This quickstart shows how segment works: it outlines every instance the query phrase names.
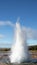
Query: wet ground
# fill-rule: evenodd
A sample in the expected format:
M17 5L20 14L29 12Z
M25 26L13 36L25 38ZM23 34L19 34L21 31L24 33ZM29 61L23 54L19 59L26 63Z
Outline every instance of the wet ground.
M0 63L0 65L37 65L37 62L36 64L32 63L25 63L17 64L13 64L9 63L9 64L4 63Z
M30 64L35 65L37 65L37 58L36 58L32 58L29 62L18 64L10 64L10 62L9 58L10 52L9 51L7 52L1 52L0 50L0 65L32 65ZM33 55L33 54L32 53L32 55ZM36 57L37 55L35 56Z
M0 50L0 62L7 63L11 62L10 61L9 58L10 52L1 52Z

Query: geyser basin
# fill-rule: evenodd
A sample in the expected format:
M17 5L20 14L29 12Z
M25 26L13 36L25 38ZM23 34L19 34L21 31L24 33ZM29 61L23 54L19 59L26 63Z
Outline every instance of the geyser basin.
M28 61L29 57L28 47L26 41L26 33L22 28L18 22L16 24L15 37L15 42L11 49L10 62L13 63L21 63L27 61Z

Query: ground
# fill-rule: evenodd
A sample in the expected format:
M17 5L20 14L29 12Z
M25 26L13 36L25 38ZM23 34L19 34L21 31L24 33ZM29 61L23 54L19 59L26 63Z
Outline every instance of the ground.
M27 63L15 64L8 63L10 64L8 64L0 62L0 65L37 65L37 62L36 64L32 63Z

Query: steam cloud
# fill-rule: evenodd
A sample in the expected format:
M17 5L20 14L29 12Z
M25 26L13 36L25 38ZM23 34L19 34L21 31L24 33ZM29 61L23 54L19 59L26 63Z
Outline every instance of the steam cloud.
M28 39L33 39L37 40L37 30L34 30L31 28L30 27L28 28L24 26L25 27L22 27L25 32L26 30L27 36ZM15 27L15 23L14 25L11 21L0 21L0 26L3 26L8 25L12 27ZM18 17L17 22L20 20Z

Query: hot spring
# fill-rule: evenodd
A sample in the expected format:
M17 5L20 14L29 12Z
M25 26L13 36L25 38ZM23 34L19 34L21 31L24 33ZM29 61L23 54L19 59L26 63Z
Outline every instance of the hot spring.
M28 47L26 41L27 40L26 33L22 28L20 24L20 23L17 22L15 28L15 41L14 45L12 45L10 58L10 62L13 63L21 63L27 61L29 58L29 54Z

